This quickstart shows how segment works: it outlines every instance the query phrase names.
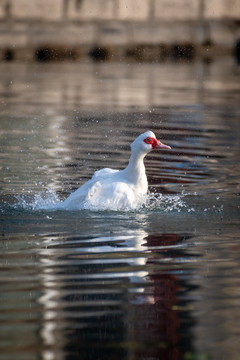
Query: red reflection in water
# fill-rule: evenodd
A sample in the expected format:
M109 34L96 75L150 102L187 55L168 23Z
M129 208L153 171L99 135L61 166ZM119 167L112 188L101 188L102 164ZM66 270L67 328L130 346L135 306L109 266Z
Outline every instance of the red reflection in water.
M134 309L134 314L132 314L132 325L133 323L132 335L135 341L140 344L134 352L133 359L159 359L164 360L168 359L175 360L181 359L183 355L180 343L181 341L181 335L179 330L181 322L179 316L179 311L176 309L179 302L178 294L180 287L178 284L178 276L167 270L165 265L163 271L158 271L154 270L149 275L150 288L140 295L138 299L141 304L137 304ZM156 249L152 249L152 253L163 253L163 256L177 256L177 254L168 254L174 250L170 247L180 242L186 237L173 234L164 234L162 235L152 235L145 237L146 245L149 249L159 247ZM146 264L156 263L155 258L153 257ZM166 247L161 250L161 246Z

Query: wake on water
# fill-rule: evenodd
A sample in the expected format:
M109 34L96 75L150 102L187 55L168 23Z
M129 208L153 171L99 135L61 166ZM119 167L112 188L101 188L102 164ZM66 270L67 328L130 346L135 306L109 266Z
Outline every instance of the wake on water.
M16 209L22 208L26 210L38 211L39 210L53 211L62 210L64 211L79 210L106 211L106 210L115 211L139 211L152 210L150 211L160 210L165 212L176 211L180 212L182 208L186 208L187 206L183 199L187 195L184 193L176 195L168 195L156 193L150 193L144 196L141 203L140 203L134 208L118 208L115 206L113 207L109 204L104 203L97 206L91 204L90 202L86 201L79 205L78 209L74 208L74 209L64 206L64 201L60 199L58 195L50 188L37 194L19 195L15 196L16 202L12 206ZM192 211L195 209L191 209Z

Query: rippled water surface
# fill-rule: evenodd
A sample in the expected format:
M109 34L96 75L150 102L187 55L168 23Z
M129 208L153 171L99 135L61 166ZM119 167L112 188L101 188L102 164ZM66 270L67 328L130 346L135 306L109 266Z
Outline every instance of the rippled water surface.
M0 199L1 238L0 245L0 360L37 359L162 360L239 359L240 346L239 307L240 296L239 189L239 164L240 70L230 59L209 64L195 63L191 64L171 63L154 65L120 64L1 64L0 109L0 144L1 148ZM129 145L136 136L150 128L159 138L172 147L171 151L152 152L145 159L150 193L147 203L137 211L51 211L51 205L63 199L92 176L93 172L103 167L122 169L126 166L130 152Z

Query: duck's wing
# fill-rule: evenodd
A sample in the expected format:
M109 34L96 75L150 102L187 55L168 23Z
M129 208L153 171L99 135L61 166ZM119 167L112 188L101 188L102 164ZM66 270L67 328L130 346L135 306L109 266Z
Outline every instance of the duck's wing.
M84 203L89 196L89 192L91 193L95 191L95 184L99 184L99 181L101 184L101 180L105 178L108 178L108 180L111 184L112 178L111 180L111 175L118 172L118 170L116 170L108 168L104 168L104 169L99 170L94 173L93 177L81 186L75 191L71 194L70 194L68 198L63 201L62 206L63 207L65 208L76 209L83 207Z
M88 192L94 183L93 179L90 179L67 197L62 203L62 207L67 209L71 209L73 210L75 209L79 209L83 207L83 204L87 196Z

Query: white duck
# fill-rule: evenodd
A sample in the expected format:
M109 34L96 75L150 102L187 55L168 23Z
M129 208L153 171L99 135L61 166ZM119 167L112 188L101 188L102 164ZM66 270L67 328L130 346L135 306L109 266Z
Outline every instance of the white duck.
M155 134L151 131L147 131L136 138L134 142L131 145L131 155L128 166L123 170L118 170L107 168L102 169L94 173L93 177L74 192L64 201L62 202L61 207L68 209L86 209L102 210L106 209L113 210L126 210L135 209L142 203L144 196L147 192L148 188L148 183L143 160L147 153L154 149L170 149L170 146L165 145L155 138Z

